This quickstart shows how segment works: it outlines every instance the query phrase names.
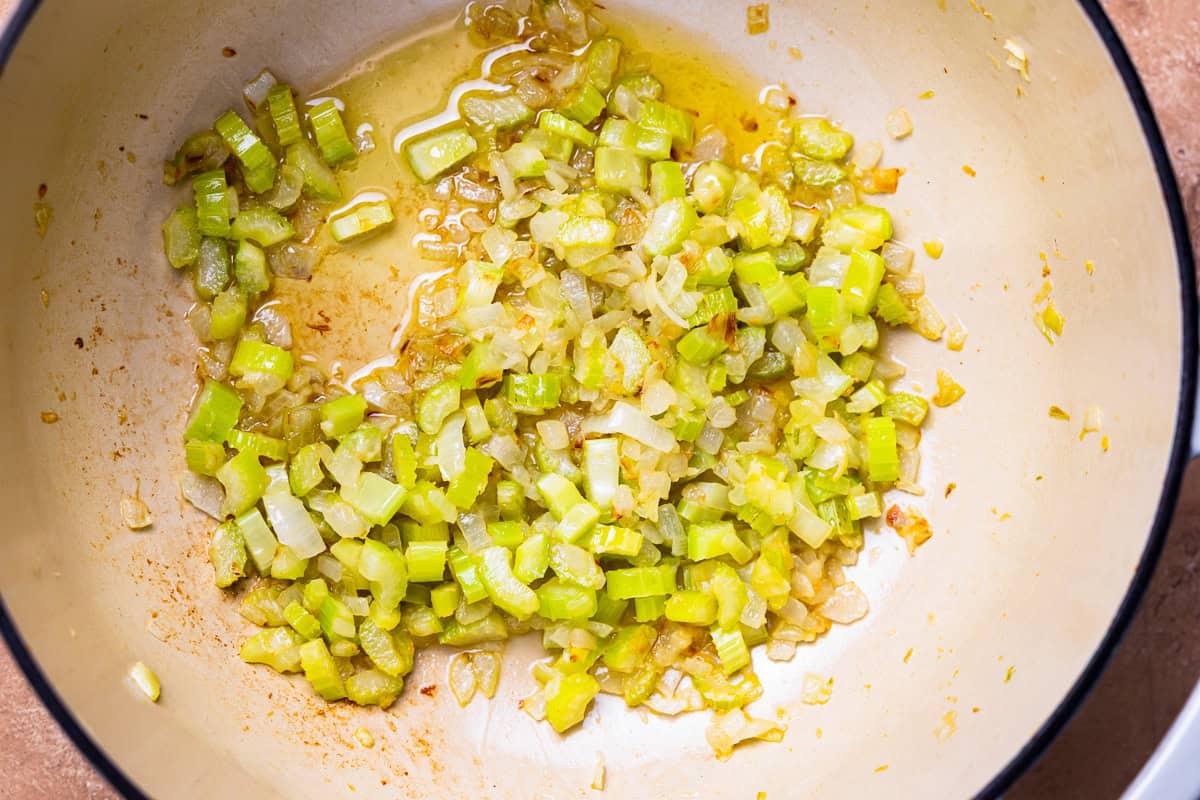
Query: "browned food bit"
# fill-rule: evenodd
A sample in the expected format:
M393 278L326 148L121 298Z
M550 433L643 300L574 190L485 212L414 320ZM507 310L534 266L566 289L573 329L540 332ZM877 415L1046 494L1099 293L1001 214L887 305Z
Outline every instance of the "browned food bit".
M755 4L747 6L747 30L750 35L757 35L767 32L769 28L769 6L766 2L761 4Z
M910 508L903 508L898 505L893 505L887 510L885 518L887 524L905 541L910 554L915 554L918 547L932 537L932 530L927 520Z

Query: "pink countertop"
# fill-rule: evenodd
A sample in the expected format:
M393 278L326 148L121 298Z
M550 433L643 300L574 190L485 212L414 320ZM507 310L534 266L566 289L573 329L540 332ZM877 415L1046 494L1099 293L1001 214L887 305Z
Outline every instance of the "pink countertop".
M1200 675L1200 516L1200 466L1192 466L1186 477L1180 504L1161 563L1137 617L1095 691L1041 761L1010 792L1008 798L1117 797L1155 747ZM1106 0L1102 3L1111 15L1143 77L1166 138L1189 213L1193 241L1200 244L1200 133L1195 109L1200 100L1200 8L1195 0ZM0 800L116 799L116 795L66 739L31 691L6 649L0 649ZM0 20L5 18L13 0L0 0Z

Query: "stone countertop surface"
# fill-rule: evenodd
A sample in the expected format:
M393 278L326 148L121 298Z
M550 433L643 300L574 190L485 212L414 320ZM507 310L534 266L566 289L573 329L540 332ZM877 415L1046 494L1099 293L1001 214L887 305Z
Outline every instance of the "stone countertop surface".
M1112 661L1085 704L1039 762L1007 794L1013 800L1065 797L1115 798L1132 779L1170 725L1200 674L1200 533L1200 465L1193 465L1186 474L1180 502L1163 556L1146 597ZM1192 240L1200 245L1200 126L1196 126L1196 104L1200 99L1200 9L1194 0L1103 0L1142 76L1164 132L1189 215ZM116 800L116 794L65 737L32 692L7 650L0 649L0 800ZM6 19L13 0L0 0L0 19Z

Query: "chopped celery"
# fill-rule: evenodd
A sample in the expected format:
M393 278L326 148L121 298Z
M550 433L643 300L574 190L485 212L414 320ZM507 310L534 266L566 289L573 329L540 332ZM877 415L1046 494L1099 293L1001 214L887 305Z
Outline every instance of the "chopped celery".
M237 423L244 402L235 391L213 380L206 380L203 388L197 396L190 419L184 433L184 438L189 441L196 440L219 443L224 442L229 433Z
M657 203L663 203L669 200L685 198L686 192L686 186L681 164L671 161L658 161L650 166L650 189L652 197Z
M300 122L291 87L285 84L277 84L269 90L267 97L268 108L280 147L287 147L301 140L303 136L300 126Z
M654 212L643 239L643 245L650 256L670 255L680 250L684 242L695 226L697 221L696 211L684 199L675 198L658 206Z
M233 272L238 287L241 291L251 295L267 291L271 284L265 254L262 249L247 239L239 241L234 260Z
M516 94L498 95L470 94L463 97L458 104L462 114L472 125L485 130L506 130L523 124L533 119L533 111Z
M230 231L232 238L240 240L250 239L262 247L270 247L292 238L295 233L291 223L275 210L265 206L254 206L241 209L232 224Z
M299 646L300 662L306 678L320 696L327 700L337 700L346 696L345 686L337 666L323 639L314 639Z
M177 269L190 266L196 262L200 255L201 237L196 209L189 206L184 206L175 210L163 224L162 229L165 251L169 263Z
M549 133L563 137L576 143L588 147L594 146L596 139L596 135L576 121L556 112L546 111L539 114L538 123L539 128Z
M610 37L604 37L592 41L586 53L586 72L588 82L601 92L607 92L612 85L620 57L621 51L621 42L617 39Z
M854 141L851 135L837 128L825 118L807 117L799 120L794 129L794 142L796 147L807 156L824 161L835 161L844 157L853 145Z
M294 363L292 354L288 351L264 342L242 339L238 344L229 365L230 374L239 377L254 374L264 374L276 376L286 381L293 373Z
M566 99L565 104L559 109L565 117L583 125L589 124L605 109L605 98L590 82L582 84L570 95Z
M229 148L242 164L244 181L251 192L262 193L268 191L274 184L277 172L277 166L275 156L234 111L228 111L217 120L214 126Z
M344 242L364 236L392 223L395 219L390 203L386 200L359 203L343 214L330 218L328 222L332 236L338 242Z
M228 189L224 172L219 169L197 175L192 181L197 217L197 227L201 236L224 237L229 235L231 214L228 199Z
M546 719L560 734L582 721L591 702L599 692L600 687L596 679L586 673L572 673L561 678L554 693L547 698L546 707Z
M670 135L675 146L686 149L692 145L694 124L687 112L657 100L648 100L642 103L637 120L639 127L664 132Z
M303 176L304 191L318 200L335 201L341 198L341 194L335 174L307 140L302 138L286 148L285 163L300 172Z
M645 190L647 181L645 161L635 152L617 147L598 147L595 152L595 177L597 186L603 190L628 194L634 190Z
M327 99L313 106L310 106L307 112L309 123L323 158L331 166L354 157L355 149L348 136L339 109L333 99Z
M539 603L538 614L543 617L552 620L582 620L590 618L597 611L597 598L595 590L570 583L557 578L552 578L539 586L536 592Z
M418 179L423 182L428 182L463 162L477 151L478 145L475 139L464 128L451 128L446 130L435 132L407 142L403 149L409 165Z

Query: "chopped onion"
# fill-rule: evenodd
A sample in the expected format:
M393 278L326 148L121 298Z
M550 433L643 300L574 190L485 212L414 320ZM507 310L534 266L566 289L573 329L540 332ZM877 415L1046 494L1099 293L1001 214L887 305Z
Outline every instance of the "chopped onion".
M266 99L269 92L278 82L274 75L268 70L264 69L253 79L243 86L243 95L251 110L257 110Z
M817 612L831 621L840 624L849 624L865 616L869 609L869 604L865 595L857 584L852 581L841 585L835 589L832 597L817 608Z
M314 247L295 243L285 243L269 249L267 253L268 264L273 274L279 277L301 280L308 280L312 275L321 258L320 252Z
M138 530L146 528L153 524L153 517L147 505L137 495L131 496L122 496L120 503L120 511L123 523L131 530Z
M343 575L343 565L335 558L327 554L323 554L317 557L317 569L319 573L334 583L340 582Z
M288 546L297 558L310 558L325 551L325 544L302 502L288 493L269 493L262 498L269 522L280 542Z
M460 514L457 523L466 541L468 552L479 552L493 545L493 541L487 531L485 522L480 514L472 512Z
M624 401L618 401L609 414L597 417L589 417L583 424L584 433L619 434L629 437L662 452L670 452L677 448L677 442L673 434L639 409Z
M466 418L464 412L455 412L446 419L440 432L435 442L435 459L440 471L443 480L449 481L457 477L465 469L466 447L463 434Z
M188 471L181 476L180 485L183 496L195 507L212 518L223 521L225 517L221 510L225 499L224 489L220 482L213 478Z

